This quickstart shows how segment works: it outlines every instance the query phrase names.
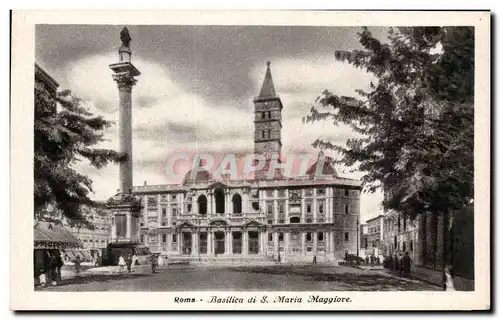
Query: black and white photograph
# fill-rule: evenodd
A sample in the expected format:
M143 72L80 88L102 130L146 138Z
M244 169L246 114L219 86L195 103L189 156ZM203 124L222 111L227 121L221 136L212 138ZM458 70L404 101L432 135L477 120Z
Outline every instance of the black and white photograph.
M418 12L406 12L408 19L382 12L350 17L336 12L279 12L265 13L219 12L204 20L202 11L182 19L171 12L147 22L117 15L109 22L85 12L76 20L53 19L22 11L13 16L13 61L22 60L20 70L13 69L13 86L26 101L12 126L11 137L22 140L23 160L12 161L13 207L23 208L22 230L11 234L12 250L22 251L26 273L17 270L16 277L23 278L23 290L37 295L36 307L56 293L64 300L76 293L136 293L169 294L163 310L174 309L291 309L359 309L368 295L376 295L389 308L484 309L490 306L489 107L489 12L434 13L443 18L434 24L419 22ZM33 188L15 188L14 179L23 176ZM448 302L424 301L430 295L440 294ZM223 22L225 16L242 16L241 23ZM290 24L273 23L271 17L290 18ZM118 306L112 301L100 301L100 308ZM28 303L19 297L18 308L31 309ZM383 308L374 301L365 305L367 309ZM32 236L15 244L21 232ZM301 23L294 23L294 15L305 15ZM54 309L67 309L60 300Z

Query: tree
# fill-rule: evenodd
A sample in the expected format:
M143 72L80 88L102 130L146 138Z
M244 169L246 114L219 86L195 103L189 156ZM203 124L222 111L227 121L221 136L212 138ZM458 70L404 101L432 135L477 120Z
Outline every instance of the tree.
M334 124L341 122L350 126L358 136L348 140L345 146L334 145L328 141L317 139L312 146L336 150L340 155L338 162L363 172L362 183L365 191L372 192L383 187L385 209L394 209L412 217L424 212L446 213L450 210L460 209L469 204L473 196L474 80L474 29L469 27L412 27L389 29L388 43L379 42L366 27L357 35L364 50L335 52L336 59L349 63L372 74L374 78L369 91L357 90L358 97L337 96L326 89L318 99L319 105L312 108L304 121L308 122L332 120Z
M34 144L34 206L35 218L50 215L52 219L57 220L61 216L65 218L73 225L81 225L92 227L92 223L87 218L87 212L89 208L104 207L103 203L91 199L89 195L93 192L91 179L75 170L71 167L77 162L86 159L96 168L101 168L109 163L122 161L125 157L112 150L96 148L97 144L103 140L103 130L112 124L99 116L95 116L83 107L81 101L68 90L62 91L54 97L42 90L35 89ZM58 105L61 110L57 112Z

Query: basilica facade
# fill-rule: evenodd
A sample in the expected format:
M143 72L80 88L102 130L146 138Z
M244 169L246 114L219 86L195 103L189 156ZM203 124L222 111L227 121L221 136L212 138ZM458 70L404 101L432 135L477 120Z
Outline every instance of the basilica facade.
M358 228L360 208L360 181L339 177L330 159L320 152L317 160L306 172L305 176L290 178L279 173L270 179L265 175L267 168L257 172L252 179L216 179L209 171L197 170L195 175L188 172L181 184L135 186L133 194L141 199L142 205L138 228L140 242L155 252L161 252L171 257L179 256L193 258L251 257L286 261L311 260L314 255L318 261L331 261L343 259L346 253L356 254L359 243ZM269 62L260 94L254 100L254 152L268 159L281 153L282 103L275 91ZM114 230L117 235L125 230Z

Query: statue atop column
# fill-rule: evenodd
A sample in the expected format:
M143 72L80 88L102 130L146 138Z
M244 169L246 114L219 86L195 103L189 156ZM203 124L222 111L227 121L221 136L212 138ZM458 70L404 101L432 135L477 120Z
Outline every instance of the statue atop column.
M130 44L131 40L132 40L128 30L127 27L124 27L120 33L120 38L122 42L122 47L125 47L130 48Z

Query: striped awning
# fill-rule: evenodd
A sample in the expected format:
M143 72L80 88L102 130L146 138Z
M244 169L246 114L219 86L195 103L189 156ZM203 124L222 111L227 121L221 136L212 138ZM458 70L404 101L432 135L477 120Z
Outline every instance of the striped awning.
M36 222L34 226L34 249L61 249L78 248L83 247L79 241L69 230L62 226L54 223L48 222Z

